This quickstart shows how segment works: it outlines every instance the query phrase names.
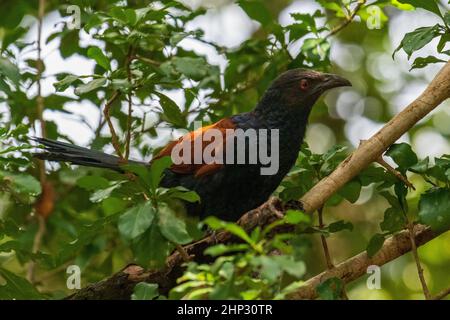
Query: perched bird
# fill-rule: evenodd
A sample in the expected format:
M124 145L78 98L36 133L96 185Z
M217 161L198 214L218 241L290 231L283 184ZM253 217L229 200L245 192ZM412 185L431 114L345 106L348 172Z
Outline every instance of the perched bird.
M278 157L276 170L273 174L263 175L261 169L268 166L259 159L254 163L246 162L242 164L236 163L210 163L203 160L199 163L175 163L166 170L160 185L164 187L182 186L198 193L201 199L200 203L186 203L187 213L203 218L210 215L216 216L224 220L235 221L248 211L264 203L274 191L295 163L303 140L310 111L321 94L332 88L351 85L349 81L337 75L302 69L294 69L285 72L275 79L256 106L252 111L225 118L209 126L198 129L168 144L154 159L172 155L174 149L187 142L193 150L196 143L212 129L223 133L223 144L239 139L227 133L241 129L244 133L251 129L256 130L265 129L269 132L277 132L277 150L272 139L267 139L267 153ZM37 137L37 141L45 146L46 151L35 155L39 158L52 161L65 161L80 165L107 168L122 172L122 161L119 157L61 142ZM246 141L246 161L250 156L251 142ZM205 149L212 141L200 141L201 150ZM238 149L234 148L233 157L236 161ZM258 140L258 147L263 143ZM149 164L132 161L132 163ZM221 150L229 150L224 146Z

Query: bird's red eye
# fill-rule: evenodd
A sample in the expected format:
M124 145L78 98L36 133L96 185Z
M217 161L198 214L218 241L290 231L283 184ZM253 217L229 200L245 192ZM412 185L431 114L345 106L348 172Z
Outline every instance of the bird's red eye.
M305 91L306 90L309 88L309 84L308 80L304 79L303 78L300 82L300 86L301 90Z

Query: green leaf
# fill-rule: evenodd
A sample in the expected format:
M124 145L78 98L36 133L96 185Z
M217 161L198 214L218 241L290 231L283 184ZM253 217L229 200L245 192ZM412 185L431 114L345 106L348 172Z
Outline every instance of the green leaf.
M171 198L177 198L192 203L201 201L200 197L195 191L191 191L183 188L184 187L174 187L176 188L172 188L169 190L169 194Z
M143 184L146 188L152 188L152 184L151 183L152 179L151 174L151 168L148 167L140 164L127 164L122 166L124 170L128 171L137 175L140 179ZM156 187L152 189L153 191Z
M406 34L400 44L393 53L393 58L397 51L398 51L402 48L408 54L408 59L411 57L412 53L422 48L432 40L439 35L440 26L437 23L435 26L425 27L421 27L413 31Z
M163 266L166 259L171 250L170 243L164 238L159 229L159 227L156 223L152 223L146 232L133 242L133 251L136 259L139 264L143 266L148 266L150 261L150 265L157 268Z
M383 245L385 240L385 236L377 233L370 239L366 249L367 253L367 254L370 258L374 256L381 248Z
M361 187L361 182L357 180L352 180L343 186L338 192L339 196L340 195L350 202L353 203L357 201L360 195Z
M222 255L226 253L234 252L245 251L249 249L249 245L247 244L229 244L227 245L223 244L219 244L217 245L211 246L207 248L204 252L204 254L207 254L213 256L217 256Z
M15 42L22 37L25 33L29 31L29 28L17 27L18 28L10 29L6 29L8 28L3 29L4 34L1 45L1 50L3 51L11 44Z
M88 57L94 59L98 65L102 67L106 70L110 70L111 68L110 63L110 59L104 55L103 51L98 47L93 46L88 49L87 53Z
M58 93L59 90L60 92L64 91L71 85L80 78L74 75L68 75L61 80L54 83L53 84L53 85Z
M384 220L380 223L380 227L382 231L387 231L391 233L393 233L403 229L407 221L405 216L403 212L399 210L392 207L391 207L387 209L386 210L384 214Z
M152 300L158 296L159 295L158 288L158 284L142 282L139 282L134 288L132 296L131 294L131 299L134 300Z
M153 190L155 190L159 185L164 173L165 169L169 168L172 164L172 161L170 156L165 156L163 157L152 161L150 169L150 185Z
M321 283L316 287L316 290L320 298L324 300L337 300L341 297L343 288L343 283L341 279L334 277L328 279Z
M118 182L111 185L111 186L105 189L98 190L94 193L91 195L90 200L91 201L95 203L100 202L105 199L109 197L114 190L120 187L123 182Z
M32 176L28 174L17 173L13 173L5 171L0 171L0 182L5 182L3 183L11 184L12 187L16 192L28 194L34 196L38 196L41 192L41 186L38 180Z
M273 256L258 256L254 258L253 257L252 263L255 267L259 267L261 276L262 277L270 282L273 282L277 280L282 273L282 269L278 262L275 260Z
M411 146L406 143L402 143L398 144L394 144L387 150L386 155L392 158L399 167L398 170L404 174L409 168L418 162L417 156L412 150Z
M437 58L433 56L428 56L426 57L420 57L416 58L411 67L410 70L423 68L427 66L429 64L442 62L445 63L446 61Z
M8 59L6 58L0 57L0 75L2 75L8 78L18 87L21 77L19 69L19 68Z
M429 157L424 158L426 159L421 160L415 164L411 166L408 170L415 173L422 174L426 173L428 171L429 167Z
M340 220L329 224L328 228L327 228L330 233L335 233L343 230L347 230L352 231L353 229L353 224L350 222L345 222L344 220Z
M223 229L237 236L248 243L253 245L254 243L253 241L244 229L238 225L234 223L228 222L223 221L214 216L207 217L204 221L211 229L216 230Z
M447 43L450 42L450 33L446 33L441 36L437 46L437 51L440 53L444 53L448 55L450 55L449 51L448 50L444 52L444 49ZM448 16L450 19L450 14L447 14L446 17Z
M139 204L131 208L121 215L118 222L118 228L122 236L126 239L131 240L136 238L143 234L150 226L154 219L155 215L155 211L150 201Z
M177 71L181 73L187 77L192 79L196 81L200 81L208 75L208 65L205 59L201 57L194 58L190 57L175 57L172 59L172 63L175 67Z
M84 176L77 180L77 185L82 188L90 191L107 188L110 184L108 180L100 176Z
M126 9L125 12L126 19L128 23L129 24L133 26L137 23L137 19L138 19L137 15L136 10L130 9Z
M110 197L105 199L102 203L102 208L104 211L106 215L110 215L115 214L120 212L126 208L126 201L123 200L119 198L114 197Z
M75 94L77 95L81 95L97 89L105 85L106 83L106 79L104 78L98 78L89 82L78 86L75 90Z
M409 4L415 7L416 8L421 8L434 13L439 16L441 16L441 13L438 6L437 2L434 0L396 0L399 2L405 4Z
M442 231L448 229L450 226L450 189L446 188L434 188L421 195L419 203L419 220L423 223L430 226L433 230L438 231Z
M306 266L304 262L302 261L295 261L292 256L282 255L280 256L274 256L273 258L278 264L282 269L282 270L291 275L297 278L301 277L305 274L306 270Z
M284 219L287 223L294 224L305 223L309 224L311 221L311 217L303 212L302 212L298 210L290 210L292 209L288 210L287 209Z
M179 108L175 102L167 96L159 92L155 94L159 97L159 101L162 108L164 112L161 116L164 120L172 124L177 127L185 127L186 123L186 119L185 118L182 114Z
M444 21L447 26L450 26L450 11L447 11L444 16Z
M188 233L186 229L185 222L176 216L172 209L165 205L160 205L158 209L158 225L161 232L164 237L170 241L176 244L186 244L192 241L192 239Z
M32 284L25 279L16 275L13 273L3 268L0 268L0 275L6 282L6 284L0 286L0 300L19 300L38 299L42 299L45 297L38 292Z
M272 20L271 14L264 4L259 0L241 0L237 2L239 6L243 9L250 18L259 22L264 26L267 26Z

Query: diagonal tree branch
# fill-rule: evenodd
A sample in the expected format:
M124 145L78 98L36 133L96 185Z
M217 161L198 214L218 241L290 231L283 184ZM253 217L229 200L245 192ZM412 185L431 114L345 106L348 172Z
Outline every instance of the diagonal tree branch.
M408 230L405 230L387 239L381 249L370 259L365 251L339 264L333 269L327 270L309 279L296 291L288 296L288 299L313 299L317 298L316 286L327 279L335 277L341 279L344 283L348 283L357 279L366 274L368 267L372 265L381 266L411 251L412 247ZM414 234L413 238L417 247L427 243L441 234L440 232L433 232L429 227L419 224L414 226Z
M422 94L406 108L396 116L371 138L363 143L328 176L315 185L311 190L302 197L301 202L305 212L311 213L318 209L333 194L371 163L377 160L384 151L421 119L441 103L450 97L450 62L447 62ZM182 274L184 261L176 250L167 260L166 267L160 271L146 271L141 267L134 265L129 266L107 279L90 285L71 295L67 299L129 299L130 295L135 284L142 281L158 283L161 293L166 294L175 284L178 277ZM301 287L298 291L292 294L290 298L315 298L314 284L326 276L336 276L347 282L351 281L365 274L365 268L360 267L368 263L381 265L411 250L411 243L407 234L403 231L387 240L378 254L372 259L368 259L366 254L362 253L340 264L334 269L328 271L307 281L310 285ZM244 215L239 222L245 229L250 230L257 226L264 226L279 218L283 210L279 200L272 198L262 206ZM194 255L194 260L198 262L208 262L210 258L203 255L203 251L209 246L218 243L226 243L236 240L230 235L224 231L213 237L207 237L195 243L185 246L184 250L190 255ZM418 246L431 240L437 235L424 226L416 226L415 239Z

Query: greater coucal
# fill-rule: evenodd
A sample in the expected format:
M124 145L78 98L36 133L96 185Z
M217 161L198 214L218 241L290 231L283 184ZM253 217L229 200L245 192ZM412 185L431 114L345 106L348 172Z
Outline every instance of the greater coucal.
M225 118L209 126L198 129L167 145L154 159L170 155L175 147L188 140L193 147L196 139L200 139L211 129L223 131L224 143L230 140L227 129L235 130L241 129L245 132L250 129L265 129L269 130L277 129L279 139L278 162L278 169L275 174L261 175L261 168L267 166L258 159L256 163L234 164L226 163L184 163L174 164L166 170L160 185L167 188L181 186L197 192L201 199L200 203L186 204L188 213L203 218L209 214L225 220L236 221L246 212L257 207L267 200L295 163L302 143L309 114L314 104L321 94L331 88L351 85L349 81L337 75L302 69L293 69L283 73L274 81L252 111ZM66 161L80 165L107 168L123 172L123 160L115 156L66 143L37 137L37 141L45 146L46 152L35 154L38 158L54 161ZM271 149L271 142L267 143L268 153L277 151ZM248 160L250 145L246 143L246 155ZM209 143L202 141L201 148L205 148ZM139 163L145 166L149 163Z

